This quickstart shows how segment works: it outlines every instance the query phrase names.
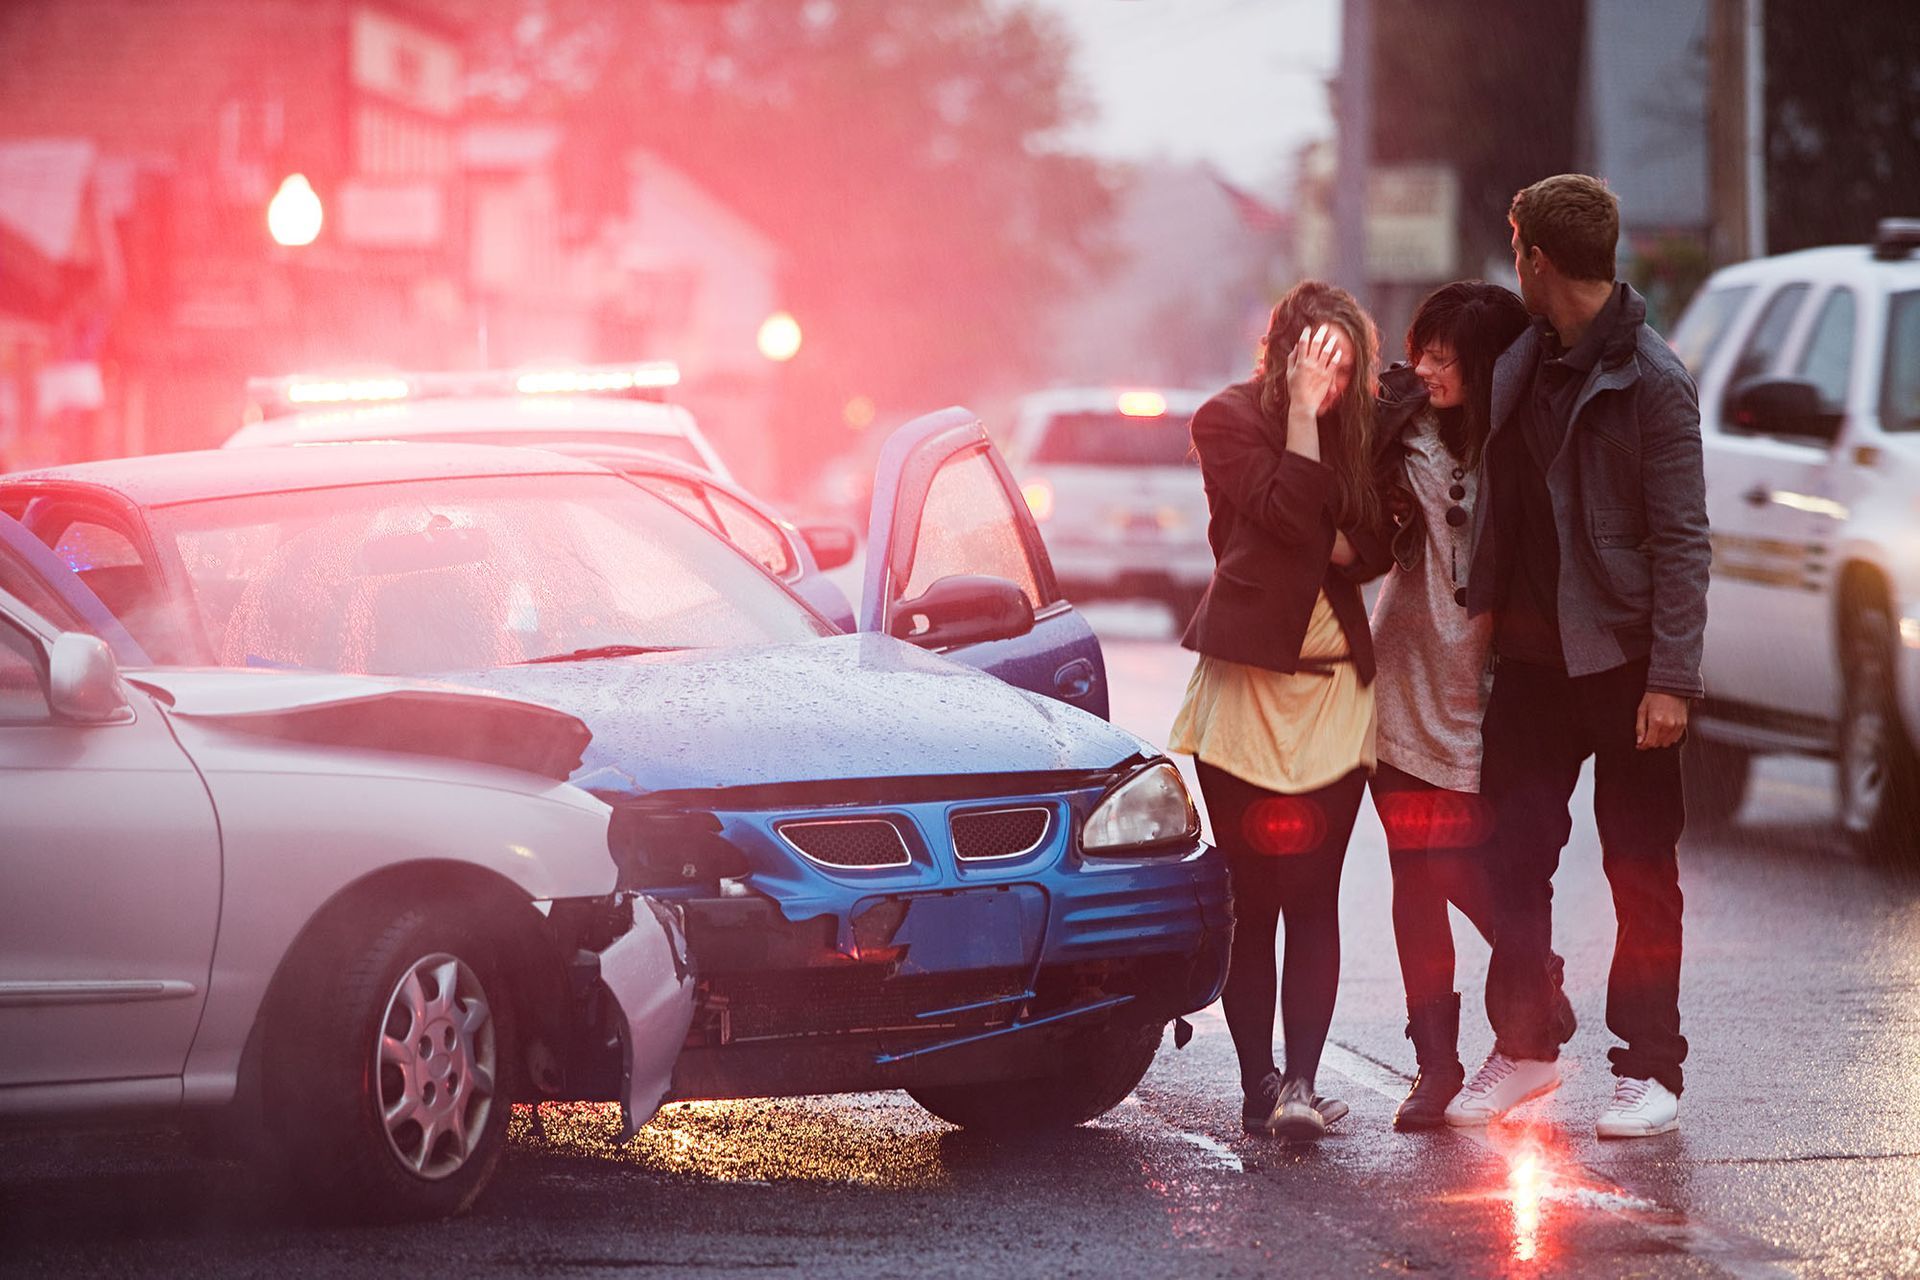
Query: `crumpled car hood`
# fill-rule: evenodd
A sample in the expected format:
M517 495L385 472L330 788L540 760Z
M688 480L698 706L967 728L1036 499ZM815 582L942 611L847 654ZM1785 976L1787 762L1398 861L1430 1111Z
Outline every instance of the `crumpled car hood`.
M863 633L767 647L701 650L571 663L524 665L442 677L566 709L583 719L594 733L575 783L608 798L639 792L697 790L849 779L1104 770L1154 748L1104 720L889 637Z
M580 719L559 709L493 693L424 681L323 673L261 670L168 668L127 671L123 676L165 703L171 715L283 740L464 760L518 770L564 782L579 766L593 734Z

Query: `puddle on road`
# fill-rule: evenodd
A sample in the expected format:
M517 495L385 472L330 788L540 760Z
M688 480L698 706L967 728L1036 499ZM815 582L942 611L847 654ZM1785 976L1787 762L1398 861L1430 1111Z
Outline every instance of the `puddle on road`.
M617 1142L621 1121L617 1104L543 1103L537 1128L532 1106L516 1105L509 1132L516 1145L551 1154L610 1160L710 1181L743 1184L829 1182L889 1189L915 1189L945 1185L952 1176L952 1132L910 1105L847 1103L845 1099L829 1110L801 1099L672 1103L624 1143Z

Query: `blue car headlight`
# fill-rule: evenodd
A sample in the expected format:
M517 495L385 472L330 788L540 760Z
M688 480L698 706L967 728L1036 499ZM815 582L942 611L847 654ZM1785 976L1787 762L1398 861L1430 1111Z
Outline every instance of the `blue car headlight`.
M1081 844L1084 853L1102 855L1127 853L1176 842L1189 843L1198 836L1200 827L1198 813L1178 769L1169 761L1163 760L1138 770L1113 787L1094 809L1084 825Z

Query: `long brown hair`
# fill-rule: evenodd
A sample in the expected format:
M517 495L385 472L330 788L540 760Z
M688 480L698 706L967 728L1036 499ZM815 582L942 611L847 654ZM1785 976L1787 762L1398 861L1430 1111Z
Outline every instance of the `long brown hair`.
M1306 280L1296 285L1275 304L1258 351L1254 375L1261 383L1260 402L1263 412L1283 430L1290 406L1287 382L1287 360L1303 329L1331 323L1343 330L1353 345L1351 381L1329 416L1332 420L1331 440L1323 436L1324 461L1336 474L1334 513L1336 526L1347 530L1376 528L1380 522L1380 501L1373 482L1374 391L1376 375L1377 332L1371 319L1347 291L1320 281Z
M1498 358L1531 323L1521 299L1504 287L1477 280L1451 282L1428 295L1417 308L1405 338L1409 363L1418 365L1423 350L1437 343L1451 348L1460 371L1464 394L1462 406L1435 410L1442 442L1455 461L1468 468L1477 467L1490 427L1492 374Z

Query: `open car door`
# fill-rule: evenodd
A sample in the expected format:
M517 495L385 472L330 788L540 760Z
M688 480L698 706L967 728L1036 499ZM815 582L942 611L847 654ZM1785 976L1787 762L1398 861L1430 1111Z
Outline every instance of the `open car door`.
M892 635L974 666L1015 685L1107 717L1108 697L1103 655L1090 626L1060 594L1043 541L1008 468L975 414L957 406L913 420L897 430L884 445L877 464L859 630Z

